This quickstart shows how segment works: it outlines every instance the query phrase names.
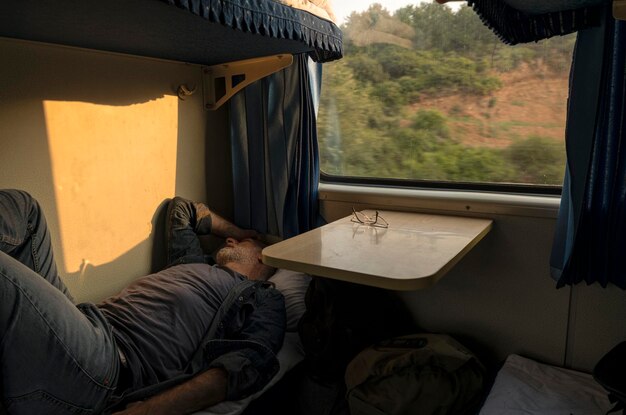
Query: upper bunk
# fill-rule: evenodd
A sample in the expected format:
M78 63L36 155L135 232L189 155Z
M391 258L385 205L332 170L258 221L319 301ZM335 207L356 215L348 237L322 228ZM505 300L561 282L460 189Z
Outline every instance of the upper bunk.
M280 54L292 54L308 53L315 61L324 62L339 59L342 55L342 33L331 20L314 14L309 11L318 7L312 4L308 10L291 7L275 0L64 0L49 2L30 0L7 0L0 3L0 37L5 37L186 62L209 66L235 61Z

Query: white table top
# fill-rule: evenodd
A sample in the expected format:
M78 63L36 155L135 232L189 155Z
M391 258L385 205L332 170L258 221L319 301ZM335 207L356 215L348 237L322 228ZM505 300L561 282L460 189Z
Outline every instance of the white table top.
M263 262L271 266L367 285L396 290L414 290L431 286L448 271L488 233L492 226L492 220L485 219L388 211L378 211L390 223L387 229L352 222L349 216L289 239L267 247L263 251ZM364 211L369 215L374 211Z

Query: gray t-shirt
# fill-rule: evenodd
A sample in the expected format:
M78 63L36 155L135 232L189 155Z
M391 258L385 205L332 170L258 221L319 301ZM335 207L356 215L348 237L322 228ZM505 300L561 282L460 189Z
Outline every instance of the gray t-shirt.
M161 382L181 374L203 338L220 306L232 288L245 279L241 275L222 267L203 264L184 264L171 267L160 272L139 279L117 295L102 302L98 306L112 326L115 339L126 358L133 375L132 390Z

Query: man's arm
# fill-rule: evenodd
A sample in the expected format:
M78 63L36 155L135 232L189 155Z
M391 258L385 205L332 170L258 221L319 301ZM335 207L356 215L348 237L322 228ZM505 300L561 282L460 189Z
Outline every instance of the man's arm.
M224 238L231 237L236 239L257 238L257 231L241 229L210 210L205 204L188 200L180 197L175 197L169 204L166 217L166 237L167 265L170 266L184 263L205 262L203 250L198 235L213 234Z
M210 213L212 225L211 228L211 233L219 237L226 238L231 237L240 241L247 238L258 239L258 233L254 230L246 229L242 229L227 220L223 218L213 211L210 211L204 204L200 204Z
M255 302L254 310L246 318L236 333L228 333L223 340L216 339L210 349L217 355L206 358L212 361L209 369L186 382L167 390L144 401L129 404L126 409L112 415L158 415L162 414L175 415L184 415L207 408L225 400L239 400L256 392L264 387L278 371L279 365L276 355L283 343L286 322L284 298L278 290L271 288L255 294L263 296ZM249 311L249 307L244 308Z
M227 392L228 375L225 370L218 368L212 368L196 376L188 381L154 396L144 401L136 402L128 405L126 409L112 415L181 415L190 414L216 404L225 400Z

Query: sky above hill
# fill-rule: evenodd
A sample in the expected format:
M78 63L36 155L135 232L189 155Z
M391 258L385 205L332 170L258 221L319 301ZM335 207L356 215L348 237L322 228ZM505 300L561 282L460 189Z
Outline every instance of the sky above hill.
M434 2L434 0L419 0L415 1L405 0L381 0L377 1L371 0L334 0L332 3L334 11L337 17L339 24L342 24L349 15L354 11L361 12L367 10L371 4L378 3L383 5L388 11L393 12L399 8L412 4L414 5L426 2L427 3ZM467 3L463 2L451 2L441 7L450 7L456 10L463 5Z

